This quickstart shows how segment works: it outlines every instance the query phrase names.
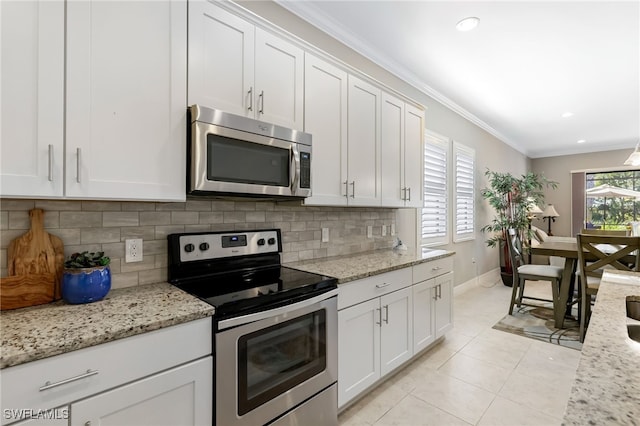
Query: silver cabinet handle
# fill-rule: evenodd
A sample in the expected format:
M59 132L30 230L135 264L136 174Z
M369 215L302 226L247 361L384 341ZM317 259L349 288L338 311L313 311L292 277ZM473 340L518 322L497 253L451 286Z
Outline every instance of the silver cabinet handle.
M253 111L253 87L250 87L247 94L249 95L249 100L247 108L249 111Z
M52 144L48 144L48 179L49 181L53 181L53 152L54 148Z
M352 184L352 193L351 197L354 198L355 198L355 181L352 181L351 186Z
M438 300L438 286L436 286L432 289L434 289L434 293L435 293L433 297L434 300Z
M39 388L39 391L43 391L59 386L72 382L86 378L98 374L99 372L98 370L94 370L88 369L86 372L77 376L66 379L53 383L47 381L43 386Z
M378 311L378 315L379 319L377 323L376 321L376 325L377 325L381 326L382 322L382 312L381 308L376 308L376 311Z
M409 187L406 188L408 193L408 198L404 199L407 201L411 201L411 188Z
M385 310L385 317L384 321L387 325L389 323L388 318L389 320L389 306L387 305L384 306Z
M442 297L442 292L441 285L438 285L437 287L437 291L438 299L441 299Z
M442 269L442 267L434 267L430 269L433 271L437 271Z
M390 283L386 283L386 282L382 284L376 284L376 288L381 289L389 286L391 284Z
M405 188L401 188L401 192L402 192L401 198L402 200L406 200L406 186Z
M264 91L261 91L258 97L259 97L260 101L260 107L257 113L264 114Z
M348 197L348 181L344 181L343 183L345 186L345 197L349 198Z
M80 174L81 168L81 148L78 147L77 150L77 165L76 169L77 175L76 181L77 179L77 183L81 182Z

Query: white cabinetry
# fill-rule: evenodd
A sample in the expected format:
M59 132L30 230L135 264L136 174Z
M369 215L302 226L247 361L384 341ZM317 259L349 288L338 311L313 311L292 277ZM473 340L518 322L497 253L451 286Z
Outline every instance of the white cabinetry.
M305 204L312 205L347 205L346 187L347 177L347 73L339 68L309 54L305 54L305 132L312 134L313 145L312 160L312 197L305 199Z
M61 196L63 192L64 104L64 1L0 1L1 57L1 98L0 171L0 196Z
M189 3L189 78L188 105L198 104L288 127L299 130L303 130L303 117L304 55L303 50L283 39L264 30L211 2L198 0Z
M383 91L382 96L381 125L382 191L382 205L394 207L422 207L422 140L424 121L424 112Z
M89 1L64 3L56 0L36 2L2 2L2 183L0 195L22 197L59 197L105 199L185 200L185 130L186 80L186 1L164 2L113 2Z
M341 407L388 373L412 357L412 307L411 276L410 267L349 283L340 288L338 303L339 308L338 317L339 354L338 361L338 406Z
M380 89L351 75L348 78L348 144L347 161L348 179L346 183L348 204L356 206L381 206L381 190L380 125L381 93Z
M377 383L389 373L403 365L432 344L452 327L452 290L453 286L452 257L447 257L340 285L338 303L338 407L342 408L356 397Z
M12 367L2 370L2 407L37 411L61 407L58 411L70 408L73 414L70 418L72 425L101 424L128 425L179 424L184 425L211 424L212 418L213 368L211 353L211 318L206 318L99 345ZM13 420L2 416L3 426ZM25 424L43 424L38 422Z
M413 267L413 349L416 354L427 347L437 339L442 336L453 327L452 293L453 289L453 267L452 258L448 257L431 262L424 263Z

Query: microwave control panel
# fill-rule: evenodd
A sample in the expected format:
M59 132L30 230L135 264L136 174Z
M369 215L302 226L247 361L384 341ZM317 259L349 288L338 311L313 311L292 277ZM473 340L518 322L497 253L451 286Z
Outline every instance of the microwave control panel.
M311 188L311 156L311 152L300 152L300 188Z

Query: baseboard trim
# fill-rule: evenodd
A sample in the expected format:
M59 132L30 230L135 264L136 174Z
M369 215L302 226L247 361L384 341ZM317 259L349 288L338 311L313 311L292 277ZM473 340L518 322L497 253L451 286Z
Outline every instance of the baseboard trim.
M500 268L498 267L483 274L458 285L455 286L453 290L455 296L463 293L467 291L472 288L480 286L485 287L490 287L501 281Z

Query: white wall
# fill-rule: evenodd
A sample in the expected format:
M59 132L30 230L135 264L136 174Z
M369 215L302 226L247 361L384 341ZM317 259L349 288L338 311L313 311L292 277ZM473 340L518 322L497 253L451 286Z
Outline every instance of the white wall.
M484 173L487 168L497 171L525 174L529 165L528 159L523 155L480 128L352 50L271 1L238 1L237 3L276 25L340 60L367 74L373 78L426 106L426 127L475 149L477 164L477 223L478 235L476 240L457 244L448 244L445 248L456 252L454 268L456 285L465 282L478 275L499 267L497 249L489 249L485 246L484 237L478 230L494 216L491 210L478 193L486 184ZM398 226L401 238L408 243L415 236L415 210L403 210L398 212ZM471 257L477 260L476 266L471 263Z

